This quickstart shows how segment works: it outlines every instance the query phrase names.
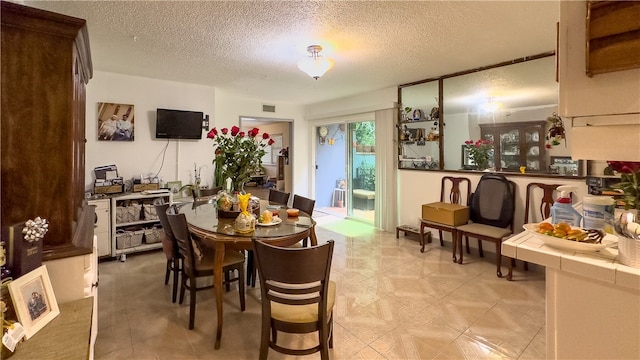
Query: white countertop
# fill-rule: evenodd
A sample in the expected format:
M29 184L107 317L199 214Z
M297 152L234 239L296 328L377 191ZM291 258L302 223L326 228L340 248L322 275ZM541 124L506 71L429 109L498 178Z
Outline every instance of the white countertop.
M587 253L580 253L562 250L547 246L537 235L525 231L511 237L502 243L502 255L547 267L587 277L591 279L626 287L635 290L640 290L640 269L627 266L617 262L616 258L619 251L615 248L608 248L599 252Z

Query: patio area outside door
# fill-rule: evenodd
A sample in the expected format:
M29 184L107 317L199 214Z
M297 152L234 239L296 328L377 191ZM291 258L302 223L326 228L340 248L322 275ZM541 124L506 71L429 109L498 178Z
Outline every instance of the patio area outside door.
M375 154L375 123L373 120L364 122L354 122L348 124L349 143L352 145L348 147L348 182L347 186L348 198L347 214L351 217L373 223L375 216L375 165L376 161Z

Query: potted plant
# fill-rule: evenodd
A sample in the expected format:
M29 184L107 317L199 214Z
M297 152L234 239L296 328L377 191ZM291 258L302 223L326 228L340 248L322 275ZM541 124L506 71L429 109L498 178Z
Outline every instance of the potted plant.
M371 148L375 145L375 124L372 120L368 122L361 122L356 124L355 131L355 137L357 144L357 152L371 152ZM363 146L360 149L358 146Z

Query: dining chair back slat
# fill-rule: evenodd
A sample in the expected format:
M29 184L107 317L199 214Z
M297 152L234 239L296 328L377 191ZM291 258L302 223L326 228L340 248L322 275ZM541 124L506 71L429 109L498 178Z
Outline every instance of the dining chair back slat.
M335 283L329 280L334 244L333 239L323 244L306 248L286 248L269 245L259 240L252 239L259 272L262 298L262 323L260 353L259 358L263 360L267 358L269 348L285 354L300 356L320 351L322 359L328 359L328 348L333 347L333 308L335 301ZM292 349L279 345L277 339L278 332L283 332L299 334L318 332L318 345L303 349Z
M278 203L278 204L287 205L289 200L290 194L290 193L285 192L274 189L270 189L269 194L269 199L268 197L269 202Z

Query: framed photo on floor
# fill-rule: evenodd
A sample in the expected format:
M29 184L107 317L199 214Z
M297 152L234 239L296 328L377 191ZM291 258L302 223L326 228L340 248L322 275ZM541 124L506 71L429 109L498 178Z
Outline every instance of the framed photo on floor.
M18 320L25 330L25 338L29 339L52 320L59 315L59 309L45 264L16 279L9 283L9 290Z

